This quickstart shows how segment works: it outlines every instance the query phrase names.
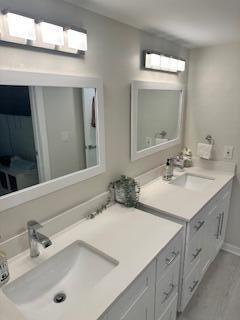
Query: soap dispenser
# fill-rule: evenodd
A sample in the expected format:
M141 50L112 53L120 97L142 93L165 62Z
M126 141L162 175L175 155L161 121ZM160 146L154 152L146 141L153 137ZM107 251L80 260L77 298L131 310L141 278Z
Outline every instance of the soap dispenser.
M0 287L1 287L6 283L8 282L10 276L8 266L7 257L5 253L0 251Z
M173 160L172 158L168 158L165 166L165 171L163 176L163 180L168 181L172 179L173 175Z

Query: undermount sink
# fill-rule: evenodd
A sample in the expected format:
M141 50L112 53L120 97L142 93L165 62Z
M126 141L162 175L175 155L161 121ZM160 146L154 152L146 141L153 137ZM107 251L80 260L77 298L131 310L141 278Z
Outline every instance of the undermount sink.
M62 319L63 314L74 306L81 307L81 301L86 294L90 293L92 288L117 266L118 262L112 258L108 256L84 242L77 241L47 260L31 271L27 273L3 288L3 292L17 307L28 320L41 320L46 319L57 320Z
M214 179L213 178L205 177L194 175L188 173L180 176L171 181L171 184L181 187L185 188L186 189L198 191L204 189L209 186Z

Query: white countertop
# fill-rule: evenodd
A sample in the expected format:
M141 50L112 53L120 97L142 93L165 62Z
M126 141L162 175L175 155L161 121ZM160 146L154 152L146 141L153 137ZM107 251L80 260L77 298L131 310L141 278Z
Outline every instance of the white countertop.
M186 173L192 173L192 174L213 179L205 189L196 191L187 189L170 183L163 180L161 176L148 183L141 188L140 203L147 207L156 211L162 212L172 216L172 217L189 222L214 196L218 192L234 177L234 172L235 166L233 165L233 170L227 170L225 171L218 167L209 169L198 167L185 168L183 173L176 171L176 175L180 175Z
M114 205L92 220L83 220L62 231L51 238L53 245L46 249L41 250L41 255L37 258L31 259L28 250L16 256L9 261L11 280L12 281L32 269L70 244L78 240L83 240L98 249L117 260L120 263L98 283L91 292L91 295L87 295L81 303L81 307L77 306L66 314L62 315L61 319L76 320L82 319L87 320L95 320L99 318L114 301L145 268L180 230L181 225L154 216L139 210L132 208L128 208L118 205ZM4 295L0 289L0 320L23 320L24 318L15 307Z

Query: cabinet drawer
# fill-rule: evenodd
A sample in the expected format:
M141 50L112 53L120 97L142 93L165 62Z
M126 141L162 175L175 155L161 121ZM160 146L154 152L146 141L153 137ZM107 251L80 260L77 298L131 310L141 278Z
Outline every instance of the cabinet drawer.
M202 259L206 250L205 246L206 244L205 240L206 234L206 224L204 224L201 230L201 232L196 234L187 244L186 253L185 252L184 271L184 276L188 275L197 263L199 259Z
M183 282L182 295L181 307L181 311L183 311L195 292L201 279L202 271L201 273L201 268L200 259L194 268L188 276L188 277L185 278Z
M204 208L191 220L188 227L189 227L188 234L188 241L193 238L194 235L195 237L195 234L201 233L201 232L203 228L206 224L207 215L207 211L206 208Z
M165 273L170 266L174 263L181 254L182 247L183 241L183 234L181 231L165 248L160 254L157 258L157 281L158 283L163 275L165 276Z
M156 320L175 320L177 315L177 306L178 298L178 294L176 293L170 303L166 310L160 318L156 318Z
M113 305L109 310L107 318L109 320L133 320L137 319L142 320L154 320L154 299L155 283L155 279L156 261L153 261L141 275L128 287Z
M155 314L155 318L158 319L160 318L168 306L170 302L175 295L178 291L179 273L180 260L180 256L178 256L174 263L169 267L167 271L161 279L156 285L156 295Z

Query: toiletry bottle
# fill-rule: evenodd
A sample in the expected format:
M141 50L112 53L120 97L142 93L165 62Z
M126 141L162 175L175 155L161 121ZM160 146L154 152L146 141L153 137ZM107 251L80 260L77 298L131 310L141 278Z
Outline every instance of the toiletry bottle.
M165 173L164 171L163 179L166 180L166 181L171 180L171 179L173 175L173 167L172 160L168 158L165 166Z
M0 287L4 285L4 284L8 282L9 278L9 271L8 266L7 257L5 253L0 251Z

